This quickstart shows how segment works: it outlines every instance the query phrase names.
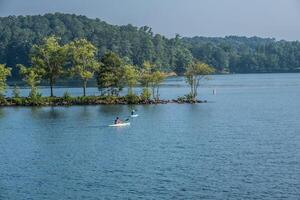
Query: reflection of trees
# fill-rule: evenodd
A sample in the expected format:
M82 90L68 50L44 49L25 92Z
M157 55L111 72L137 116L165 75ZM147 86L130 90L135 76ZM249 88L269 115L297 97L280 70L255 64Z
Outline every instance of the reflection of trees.
M0 110L0 119L4 117L5 115L5 113L3 109L1 107Z
M32 107L31 110L32 113L34 118L41 119L46 119L55 120L60 119L64 117L64 113L61 109L53 107L46 108Z
M99 106L99 109L100 113L111 114L117 115L123 112L125 107L126 107L128 106L116 105L102 105L104 106Z

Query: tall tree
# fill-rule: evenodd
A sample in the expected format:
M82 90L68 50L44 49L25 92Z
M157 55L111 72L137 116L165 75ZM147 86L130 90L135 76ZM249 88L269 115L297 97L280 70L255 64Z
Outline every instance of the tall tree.
M142 96L146 99L150 99L151 95L149 88L151 85L153 77L152 76L153 69L155 68L155 65L151 63L148 61L144 61L144 62L141 68L140 75L140 79L139 81L141 85L143 88Z
M128 88L128 95L132 95L133 93L133 87L134 87L138 84L139 72L134 66L130 65L125 65L124 70L124 79L126 84Z
M61 46L59 43L59 38L52 36L44 39L42 44L40 45L34 45L32 49L32 54L31 60L34 68L39 68L44 69L45 73L43 77L44 79L48 80L50 86L51 92L51 97L55 96L54 95L53 92L53 88L55 84L57 79L63 74L64 70L64 66L66 62L67 54L67 47L65 46Z
M7 86L6 81L7 81L7 77L11 75L11 68L7 68L4 64L0 64L0 98L3 97Z
M166 77L165 73L164 73L160 71L156 71L151 74L151 81L152 91L152 95L155 100L159 100L159 92L160 84L164 81Z
M109 52L105 54L101 60L102 65L100 69L100 70L97 71L96 75L98 87L101 90L108 90L108 92L112 95L118 95L121 90L123 89L124 83L124 67L122 67L122 61L120 57L116 54L111 52Z
M198 88L200 84L200 81L207 77L207 75L211 74L215 72L215 69L207 64L199 61L194 61L193 63L189 65L185 73L186 81L189 85L191 89L190 94L190 95L193 100L195 100L198 94Z
M100 69L100 64L95 58L97 50L96 47L85 39L80 39L72 42L68 45L71 57L71 61L72 65L71 72L72 75L77 76L82 80L83 84L83 95L86 96L86 89L88 80L93 78L94 77L94 73Z

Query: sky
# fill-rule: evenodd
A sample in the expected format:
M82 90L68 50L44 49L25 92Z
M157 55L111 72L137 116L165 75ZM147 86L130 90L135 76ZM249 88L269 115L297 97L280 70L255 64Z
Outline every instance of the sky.
M278 39L293 40L300 40L300 0L0 0L0 16L17 15L30 15L59 12L85 15L91 18L98 18L112 24L120 25L131 24L138 26L142 26L146 25L152 27L154 32L162 34L168 37L172 37L177 33L183 36L202 36L221 37L229 35L269 37Z

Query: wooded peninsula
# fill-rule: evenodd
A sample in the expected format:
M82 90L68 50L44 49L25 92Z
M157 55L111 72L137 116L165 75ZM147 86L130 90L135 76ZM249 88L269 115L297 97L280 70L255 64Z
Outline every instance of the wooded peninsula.
M0 105L8 106L21 105L71 105L94 104L127 104L178 103L194 103L201 102L196 99L200 81L208 75L214 73L255 73L278 72L298 72L300 68L300 42L277 41L273 39L266 39L255 37L250 38L233 36L222 38L209 38L205 37L183 38L177 35L173 38L167 38L159 34L154 34L151 28L146 26L139 28L131 25L121 26L111 25L98 19L90 19L84 16L57 13L33 16L12 16L0 18ZM190 87L190 91L186 96L173 100L160 100L159 89L160 85L171 72L185 76L187 83ZM82 83L83 97L72 97L66 92L63 97L55 97L54 88L57 80L71 78L78 80ZM13 97L5 98L5 91L7 84L7 80L22 80L32 89L28 97L20 97L19 87L15 85L13 92ZM100 92L100 96L86 97L86 90L87 84L90 79L95 79ZM51 93L50 97L42 97L38 90L41 81L45 81L49 86ZM137 95L132 89L137 86L143 87L141 94ZM119 93L125 88L129 89L126 96L120 98Z

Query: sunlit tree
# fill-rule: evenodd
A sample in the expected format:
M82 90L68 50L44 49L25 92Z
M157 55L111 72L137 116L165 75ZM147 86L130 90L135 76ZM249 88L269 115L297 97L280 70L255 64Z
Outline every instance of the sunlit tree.
M54 36L50 36L52 37L44 38L42 45L34 45L32 49L31 57L31 61L33 65L33 68L40 68L44 70L43 78L48 81L50 86L51 91L50 93L52 98L54 96L53 91L54 84L55 84L57 79L62 75L64 71L63 68L65 64L67 56L67 50L66 46L61 46L59 43L59 38L58 38Z
M100 63L96 60L95 56L97 51L96 47L85 39L80 39L72 42L68 45L71 58L72 67L70 71L73 76L77 76L78 77L82 80L83 86L83 95L86 96L86 89L88 80L92 79L94 77L94 73L100 69Z
M200 81L208 77L206 76L215 72L215 69L207 64L199 61L195 61L187 67L185 75L186 79L186 81L189 85L191 90L190 93L190 97L194 100L195 100L198 94L198 90L200 83Z
M0 64L0 98L3 97L7 86L6 80L7 82L7 77L11 75L11 68L6 67L4 64Z

